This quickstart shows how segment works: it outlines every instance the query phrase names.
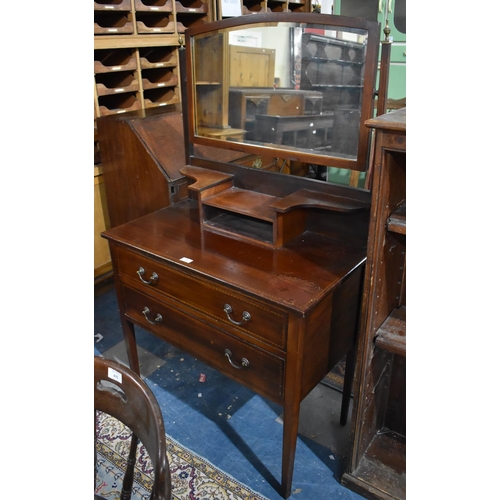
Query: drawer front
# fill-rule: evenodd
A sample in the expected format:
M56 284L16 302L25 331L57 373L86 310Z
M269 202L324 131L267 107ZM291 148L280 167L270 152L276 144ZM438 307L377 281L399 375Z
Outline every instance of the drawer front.
M287 314L245 296L228 288L221 286L195 275L190 275L173 267L162 264L136 253L119 248L117 252L117 265L119 273L124 282L144 290L153 289L208 316L221 325L237 329L244 333L285 351L286 341L287 323L288 319ZM137 273L142 269L142 274Z
M278 403L282 401L285 360L280 358L235 337L228 332L215 327L207 317L208 324L202 318L193 316L168 301L160 302L131 288L124 287L125 315L140 326L175 346L187 352L248 387Z

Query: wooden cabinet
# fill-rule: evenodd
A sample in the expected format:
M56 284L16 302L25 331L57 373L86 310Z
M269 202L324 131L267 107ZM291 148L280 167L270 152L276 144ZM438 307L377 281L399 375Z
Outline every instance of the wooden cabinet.
M269 12L311 12L311 4L310 0L242 0L242 15Z
M196 65L193 69L195 90L197 97L197 116L199 116L199 126L205 129L228 129L228 88L229 68L227 63L228 53L227 34L221 33L215 36L202 38L196 41L194 49L197 54Z
M350 467L341 480L345 485L369 499L400 500L405 499L406 481L406 391L405 387L406 349L406 121L406 108L399 110L368 121L367 126L375 128L376 138L372 200L364 290L357 364L352 432L353 445Z
M322 114L333 114L333 126L330 131L329 145L338 155L356 156L358 147L358 138L357 127L359 127L364 68L364 45L355 41L334 39L316 34L310 33L302 38L301 88L319 91L323 94L322 107Z
M320 90L323 94L323 111L334 111L341 107L359 108L363 86L364 52L364 44L349 40L336 39L307 32L302 38L301 89Z
M160 109L181 103L178 49L187 27L213 20L214 11L211 0L94 0L94 117L98 118L151 109ZM104 196L104 178L101 174L98 178L99 191L95 193L95 230L97 234L109 226L103 226L105 219L97 215L108 210ZM96 237L94 246L95 252L95 279L101 279L109 273L111 265L108 251L107 264L101 261L103 257L103 245L108 246L100 237ZM158 193L149 203L144 200L134 205L145 209L143 205L153 205L158 202ZM168 204L170 196L164 180L159 179L160 185L164 186L165 204ZM97 166L101 148L99 136L95 142ZM111 207L112 217L116 215L116 207Z
M120 0L104 0L98 2L94 0L94 63L95 85L95 113L96 117L176 103L180 102L178 47L182 41L183 34L188 27L213 20L213 8L210 0Z

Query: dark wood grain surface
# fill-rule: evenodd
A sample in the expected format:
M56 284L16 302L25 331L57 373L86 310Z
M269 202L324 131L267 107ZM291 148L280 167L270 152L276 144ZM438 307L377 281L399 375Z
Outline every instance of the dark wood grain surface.
M215 280L244 290L258 297L264 297L279 305L303 313L336 286L365 261L365 251L355 242L335 238L335 234L328 236L307 231L280 249L268 249L227 238L208 232L202 232L199 224L197 204L191 200L185 200L175 205L168 207L103 233L104 237L144 252L149 255L198 272ZM191 259L191 263L183 262L183 258Z

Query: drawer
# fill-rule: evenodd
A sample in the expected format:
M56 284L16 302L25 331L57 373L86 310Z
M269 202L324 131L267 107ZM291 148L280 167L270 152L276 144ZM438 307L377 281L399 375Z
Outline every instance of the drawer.
M194 274L190 275L180 269L157 262L134 252L119 248L116 253L117 257L116 266L121 277L126 283L144 290L153 289L175 300L208 316L219 324L228 326L285 351L288 315L284 313L226 287L214 283Z
M237 338L199 317L193 316L170 301L160 302L132 288L124 287L124 313L130 320L171 344L194 356L244 385L278 403L282 402L285 360L253 345Z

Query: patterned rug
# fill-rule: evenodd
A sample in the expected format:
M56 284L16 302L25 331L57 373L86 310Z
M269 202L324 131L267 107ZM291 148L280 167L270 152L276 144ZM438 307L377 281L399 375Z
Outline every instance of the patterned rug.
M172 500L268 500L263 496L251 490L214 466L209 462L183 447L167 435L167 451L170 467L172 486ZM96 450L97 454L96 467L97 471L96 486L96 492L105 498L112 500L119 500L121 485L130 443L130 430L123 424L114 418L102 412L98 412L96 428ZM151 462L148 454L143 445L139 442L137 454L134 488L131 500L149 500L153 482Z

